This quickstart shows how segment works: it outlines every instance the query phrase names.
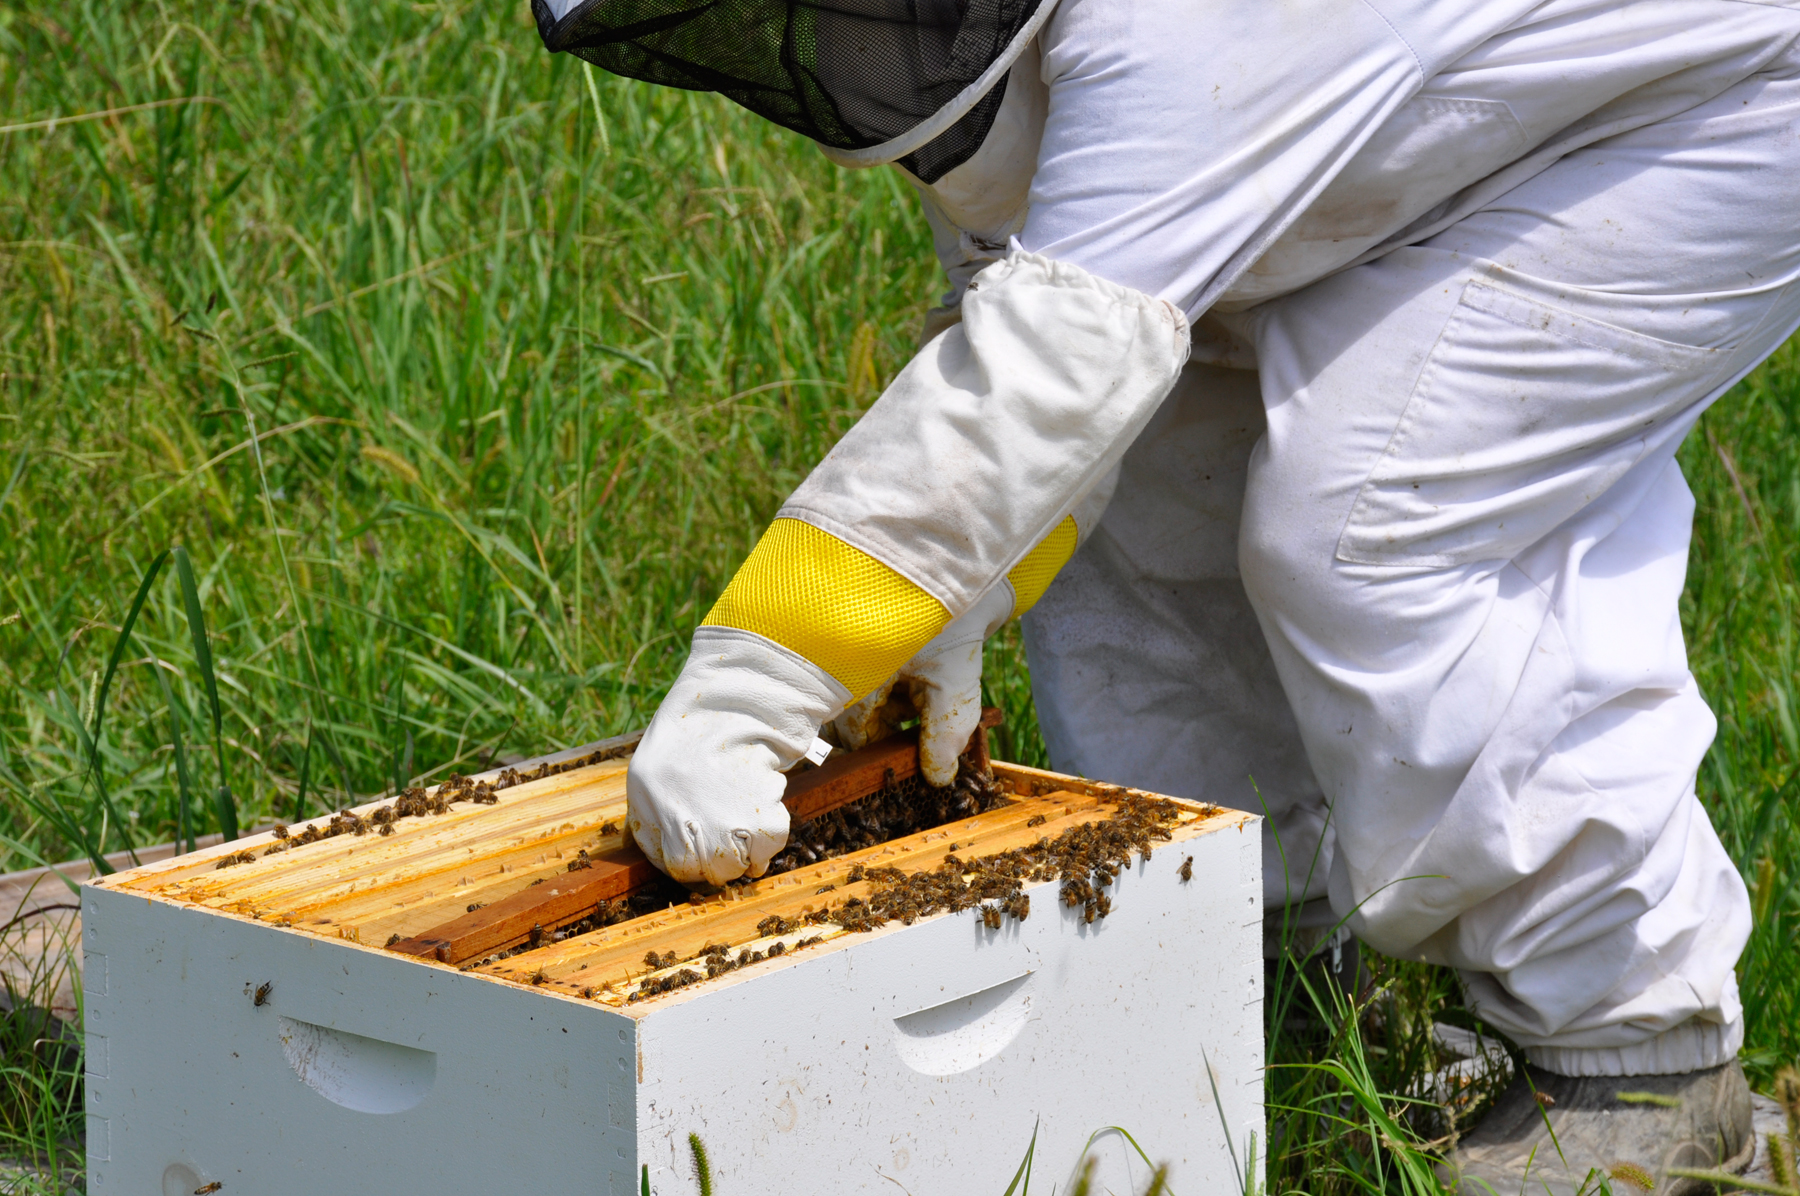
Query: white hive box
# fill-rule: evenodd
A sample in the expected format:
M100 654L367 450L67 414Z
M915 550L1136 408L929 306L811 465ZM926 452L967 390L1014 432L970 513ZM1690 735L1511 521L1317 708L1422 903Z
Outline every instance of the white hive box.
M993 767L1008 803L972 818L774 877L707 904L679 906L465 969L382 949L475 905L587 874L566 869L583 849L602 861L621 850L625 760L615 760L506 789L497 805L456 804L448 815L402 819L389 837L345 835L217 871L228 850L263 851L268 835L116 875L84 887L90 1193L179 1196L218 1182L222 1196L559 1192L638 1194L644 1166L658 1196L693 1193L688 1134L706 1142L720 1196L1002 1195L1036 1130L1033 1191L1061 1186L1095 1130L1124 1127L1189 1195L1239 1191L1234 1164L1262 1134L1260 844L1254 817L1190 803L1149 862L1137 857L1114 884L1111 915L1091 922L1059 901L1056 881L1030 885L1031 915L991 930L976 911L944 913L824 940L649 999L625 1000L651 949L690 957L708 942L771 944L755 927L771 910L791 914L853 894L852 864L934 868L952 846L965 861L1105 816L1125 791L1001 763ZM1115 1134L1094 1144L1105 1191L1142 1191L1149 1170ZM780 936L788 945L832 926Z

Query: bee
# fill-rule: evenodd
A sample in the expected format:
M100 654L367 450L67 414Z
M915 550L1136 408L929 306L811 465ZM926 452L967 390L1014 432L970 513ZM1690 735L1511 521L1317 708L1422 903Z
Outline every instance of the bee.
M221 1190L224 1185L219 1181L212 1181L194 1190L194 1196L208 1196Z
M531 949L536 949L543 945L545 938L545 931L541 924L534 924L529 933L528 938Z
M1533 1094L1536 1102L1540 1107L1545 1109L1554 1108L1557 1102L1549 1093L1538 1091Z
M1190 855L1184 861L1178 870L1178 876L1183 883L1190 882L1193 876L1193 861L1194 857Z
M255 991L253 999L253 1007L260 1007L268 1002L272 993L273 981L261 984Z
M1029 818L1025 824L1027 828L1033 828L1045 824L1048 820L1047 816L1043 814L1036 814Z

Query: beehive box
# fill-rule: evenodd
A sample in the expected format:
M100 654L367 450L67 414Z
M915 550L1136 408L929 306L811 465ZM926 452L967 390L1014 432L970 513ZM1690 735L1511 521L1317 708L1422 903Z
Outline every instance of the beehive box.
M1186 1193L1238 1192L1234 1162L1261 1133L1260 848L1253 817L1181 802L1151 858L1134 857L1105 891L1111 912L1096 918L1092 898L1065 904L1055 879L1020 882L1030 904L929 914L855 933L820 917L873 895L870 868L948 874L1108 817L1143 794L1022 767L994 764L998 806L972 817L594 930L567 902L633 853L621 840L627 760L621 756L512 786L487 805L465 800L379 831L380 802L355 810L367 828L270 853L270 834L110 876L83 887L90 1193L181 1196L217 1183L222 1196L343 1193L639 1192L645 1173L659 1196L693 1193L688 1134L702 1137L722 1196L881 1193L1002 1195L1035 1136L1034 1190L1063 1184L1097 1130L1122 1126ZM1103 1191L1140 1191L1149 1169L1116 1132L1093 1140ZM463 932L511 902L553 911L505 943ZM695 982L709 957L733 969ZM650 952L677 965L649 968Z

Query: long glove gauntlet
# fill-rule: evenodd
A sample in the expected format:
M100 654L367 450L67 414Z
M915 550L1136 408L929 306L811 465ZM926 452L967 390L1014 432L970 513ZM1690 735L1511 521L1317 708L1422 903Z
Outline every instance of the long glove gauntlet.
M1186 321L1172 305L1048 259L1017 253L978 274L963 303L964 321L929 343L793 495L709 614L685 669L632 760L630 827L648 854L674 876L718 882L762 867L785 835L785 813L776 813L784 783L777 770L799 757L813 730L885 683L957 620L966 617L921 672L956 694L957 715L925 733L947 743L978 701L979 640L990 628L1003 599L988 597L1098 489L1172 387L1189 349ZM744 634L737 662L721 672L705 662L714 627Z
M1033 606L1102 515L1116 482L1116 468L1080 501L1075 511L968 611L954 619L889 680L845 710L834 723L840 742L851 750L884 736L892 730L895 707L889 700L896 690L909 700L901 709L916 713L920 720L919 746L921 771L928 783L942 787L955 780L959 758L979 722L984 641L1010 619L1023 614Z

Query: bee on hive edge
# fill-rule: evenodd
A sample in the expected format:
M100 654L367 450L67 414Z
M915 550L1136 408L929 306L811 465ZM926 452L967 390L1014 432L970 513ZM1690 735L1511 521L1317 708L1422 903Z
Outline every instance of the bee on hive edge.
M254 994L253 1007L261 1007L268 1002L272 993L273 982L271 981L258 986Z
M1189 855L1184 861L1177 871L1181 881L1185 883L1191 881L1193 876L1193 856Z
M217 1192L221 1190L224 1185L219 1181L212 1181L194 1190L194 1196L208 1196L208 1194Z

